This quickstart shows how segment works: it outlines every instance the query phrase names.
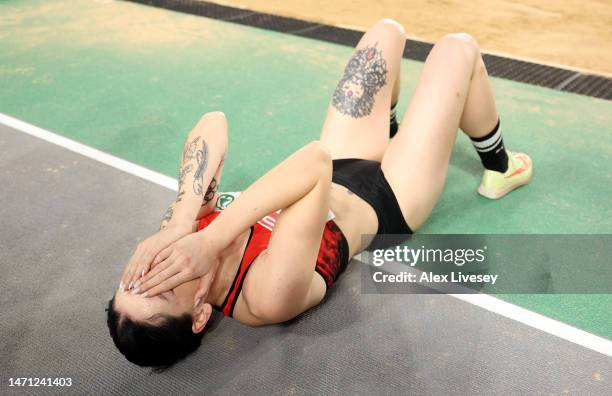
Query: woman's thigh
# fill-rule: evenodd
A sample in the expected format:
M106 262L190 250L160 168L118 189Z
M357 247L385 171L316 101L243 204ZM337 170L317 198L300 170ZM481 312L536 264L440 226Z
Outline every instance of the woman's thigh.
M449 160L468 92L475 62L479 53L477 47L470 42L469 36L459 34L445 36L434 46L427 59L397 135L389 145L382 160L382 169L397 198L406 221L414 231L423 224L431 212L443 188L447 172Z
M332 158L362 158L380 161L389 141L389 124L390 106L394 83L398 77L405 40L405 34L402 26L391 20L381 20L366 32L355 49L334 92L322 130L320 140L330 149Z

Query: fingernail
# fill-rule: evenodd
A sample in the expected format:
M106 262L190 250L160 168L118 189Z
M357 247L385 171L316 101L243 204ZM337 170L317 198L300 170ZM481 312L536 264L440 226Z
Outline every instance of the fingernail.
M141 281L139 280L134 283L134 287L139 287L139 286L141 283Z
M145 273L145 269L143 269L141 273L141 277L143 277Z
M128 290L132 288L133 282L129 282L131 283L128 285Z
M138 294L140 289L138 287L134 289L133 289L131 293L132 294Z
M147 296L148 298L148 292L145 292L145 294L144 292L142 296L146 298Z
M123 285L122 280L119 285L118 289L121 290L123 289Z
M201 298L198 298L195 303L195 306L198 306L201 300Z

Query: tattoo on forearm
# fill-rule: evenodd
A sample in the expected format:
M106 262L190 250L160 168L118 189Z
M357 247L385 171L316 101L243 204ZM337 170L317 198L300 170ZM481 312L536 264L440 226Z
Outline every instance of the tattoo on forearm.
M177 203L182 201L182 198L185 193L184 189L183 191L179 191L177 195L177 197L175 201Z
M179 173L179 180L178 182L179 186L179 190L177 196L176 202L180 202L182 198L182 197L185 193L184 186L185 179L186 177L193 168L192 164L188 164L181 169Z
M186 143L182 155L178 178L178 191L176 199L167 210L162 219L160 226L160 230L165 228L172 219L174 212L175 205L181 201L186 192L186 186L188 177L193 173L193 190L196 195L203 197L202 207L214 198L218 188L218 183L214 176L205 194L203 190L203 184L204 174L207 169L209 158L208 143L198 135L190 142Z
M385 85L388 71L386 62L382 55L382 51L377 49L376 44L355 51L345 68L343 76L339 82L333 95L332 104L339 112L354 118L360 118L370 115L374 104L374 98L377 92Z
M183 150L182 162L183 164L189 161L194 158L196 152L197 146L198 143L201 137L197 136L192 141L185 145L184 152Z
M204 196L203 185L203 177L208 165L208 146L205 140L202 140L202 148L197 151L196 154L197 167L194 174L193 186L194 192L197 195Z
M201 137L197 136L190 142L186 143L183 152L182 156L181 167L179 171L179 178L178 182L179 186L179 189L177 197L176 202L180 202L185 192L184 186L186 178L193 169L193 164L189 163L196 155L197 147Z
M214 197L216 193L218 188L218 184L215 178L213 177L204 197L202 205L203 206L207 205Z
M160 230L165 228L172 218L173 214L173 204L170 206L169 206L162 219L160 226Z

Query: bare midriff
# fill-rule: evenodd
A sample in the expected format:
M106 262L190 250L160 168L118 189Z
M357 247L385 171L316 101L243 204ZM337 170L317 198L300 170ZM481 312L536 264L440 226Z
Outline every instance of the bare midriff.
M378 226L378 220L375 212L369 204L343 186L332 182L330 197L330 209L334 212L335 216L334 220L343 233L348 242L349 248L349 257L352 257L363 250L362 241L362 235L371 235L376 233Z

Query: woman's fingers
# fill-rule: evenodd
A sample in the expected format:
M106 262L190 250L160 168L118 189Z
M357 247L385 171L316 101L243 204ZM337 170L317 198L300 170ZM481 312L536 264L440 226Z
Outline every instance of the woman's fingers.
M134 270L131 277L129 278L129 282L126 286L128 290L133 289L143 282L142 279L150 270L153 262L159 253L164 252L168 252L164 257L168 257L171 251L164 243L158 240L150 240L143 249L138 259L134 265Z
M133 273L134 269L134 264L136 260L140 255L141 253L141 248L139 244L134 252L132 256L131 256L125 269L121 280L121 284L126 288L128 283L129 285L129 280L131 277Z
M150 285L149 281L151 280L161 272L168 268L174 263L176 256L171 248L167 248L162 252L165 259L153 267L140 279L134 283L134 288L139 288L139 292L143 292L147 290L142 287L146 284Z
M158 264L162 262L170 256L173 250L169 247L165 248L159 252L161 244L157 244L159 245L150 249L149 252L143 254L139 264L136 268L133 281L132 288L136 288L145 281L145 276Z
M150 294L150 289L157 286L168 279L181 271L181 262L176 254L172 254L168 259L156 266L156 268L149 274L147 274L146 278L134 289L134 293L148 294L145 296L154 296Z
M141 254L136 262L134 263L132 275L128 279L127 289L131 289L134 287L134 283L142 276L143 276L145 272L145 268L148 268L149 264L153 259L150 247L146 247Z
M135 266L139 259L142 253L142 246L143 245L139 244L136 249L134 253L130 259L127 264L120 283L120 289L127 290L132 278L135 271Z
M175 226L162 230L138 244L122 275L119 287L123 290L127 290L134 289L140 283L142 283L142 278L156 266L168 258L171 252L167 248L174 242L189 234L193 227Z
M136 268L130 288L133 289L137 287L142 281L143 276L148 272L150 264L150 260L147 259L147 255L145 257Z
M150 270L153 270L157 265L165 260L169 257L173 250L169 247L163 250L156 256L151 265Z
M148 282L152 283L147 287L151 287L143 293L143 297L153 297L163 292L171 290L177 286L190 280L184 272L176 271L173 266L163 271L155 277Z

